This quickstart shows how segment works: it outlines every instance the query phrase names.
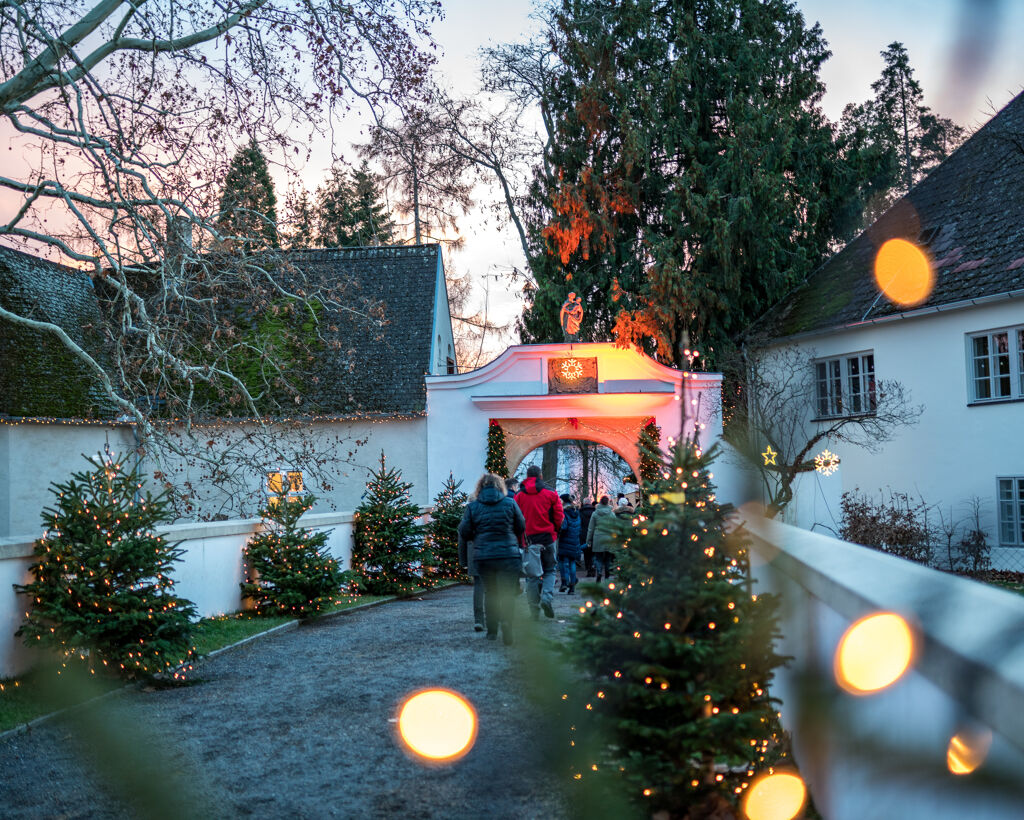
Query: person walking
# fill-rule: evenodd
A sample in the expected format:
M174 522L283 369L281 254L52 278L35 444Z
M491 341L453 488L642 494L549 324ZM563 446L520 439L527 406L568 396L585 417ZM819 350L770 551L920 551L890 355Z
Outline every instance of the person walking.
M525 521L522 511L513 499L508 498L502 477L486 472L478 481L472 499L468 504L458 528L460 540L473 543L473 558L484 589L484 614L488 640L495 640L500 627L504 644L511 645L514 639L513 614L514 591L521 565L520 542L525 532Z
M571 497L567 494L562 494L560 498L565 516L560 530L557 545L557 555L561 577L561 583L560 592L573 595L577 581L577 562L581 553L581 517L580 512L572 503Z
M608 495L603 495L590 519L587 534L587 542L592 550L596 583L600 583L603 577L607 577L611 569L613 539L612 526L614 515Z
M527 470L527 477L522 483L522 488L514 499L524 514L526 525L525 534L526 548L529 553L524 560L524 566L535 566L534 573L539 569L539 574L527 577L528 603L534 621L539 617L538 610L542 609L548 618L554 618L553 603L556 557L555 541L564 517L561 501L556 493L544 485L541 479L541 468L532 464ZM536 562L531 558L539 558L540 567L536 567Z
M595 509L595 505L594 500L588 498L584 503L580 509L581 542L583 543L583 548L582 552L584 560L584 566L586 577L594 577L593 558L593 552L589 544L586 539L589 528L589 523Z
M484 588L483 579L479 576L474 558L474 546L472 541L467 542L459 532L458 534L458 548L459 564L467 569L467 573L471 576L473 588L473 601L474 631L481 632L485 629L484 598Z
M519 487L519 483L517 479L513 477L511 477L505 480L507 494L509 498L514 498L518 491Z

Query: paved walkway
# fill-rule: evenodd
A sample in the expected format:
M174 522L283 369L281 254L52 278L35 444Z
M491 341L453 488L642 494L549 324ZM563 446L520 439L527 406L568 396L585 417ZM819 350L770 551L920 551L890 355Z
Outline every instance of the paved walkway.
M223 818L566 818L556 777L543 768L535 739L542 728L523 696L517 652L472 631L470 587L461 586L311 624L257 641L202 662L198 671L202 681L193 686L164 691L127 690L88 709L75 721L60 719L0 742L0 815L7 818L105 818L154 815ZM395 741L393 717L404 694L434 684L460 690L477 708L480 729L474 749L461 761L445 768L427 768L406 756ZM125 794L148 794L149 808L132 813L116 796L117 787ZM557 618L565 618L579 598L556 597ZM564 625L541 618L543 632L558 632Z

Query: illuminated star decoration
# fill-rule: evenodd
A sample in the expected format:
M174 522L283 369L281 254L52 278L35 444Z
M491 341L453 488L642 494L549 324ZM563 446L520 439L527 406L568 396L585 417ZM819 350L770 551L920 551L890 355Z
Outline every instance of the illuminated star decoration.
M825 448L820 454L816 455L814 461L816 471L825 476L829 476L835 473L838 469L840 461L839 457Z
M764 466L772 465L776 465L776 457L779 453L773 450L769 444L766 451L761 454L764 457Z
M561 367L562 376L568 380L576 380L582 376L583 370L581 362L573 357L562 362Z

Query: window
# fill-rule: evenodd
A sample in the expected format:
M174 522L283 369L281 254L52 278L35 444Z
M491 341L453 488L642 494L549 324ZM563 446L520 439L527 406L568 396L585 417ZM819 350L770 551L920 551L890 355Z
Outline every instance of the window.
M876 410L876 390L873 353L864 353L823 360L815 361L816 404L817 416L822 418L849 415L873 414Z
M969 369L971 377L971 400L976 402L983 401L1024 398L1024 326L972 335L969 339Z
M1002 477L997 479L998 492L999 543L1009 545L1024 546L1024 477Z

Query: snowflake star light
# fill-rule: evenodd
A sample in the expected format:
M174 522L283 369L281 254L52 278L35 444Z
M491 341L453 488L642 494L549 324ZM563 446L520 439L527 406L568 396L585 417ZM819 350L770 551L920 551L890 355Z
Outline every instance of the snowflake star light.
M839 457L825 448L820 454L816 455L814 461L816 471L825 476L829 476L835 473L838 469L840 461Z
M561 367L562 376L569 380L575 380L581 377L583 372L582 364L577 358L571 358L562 362Z

